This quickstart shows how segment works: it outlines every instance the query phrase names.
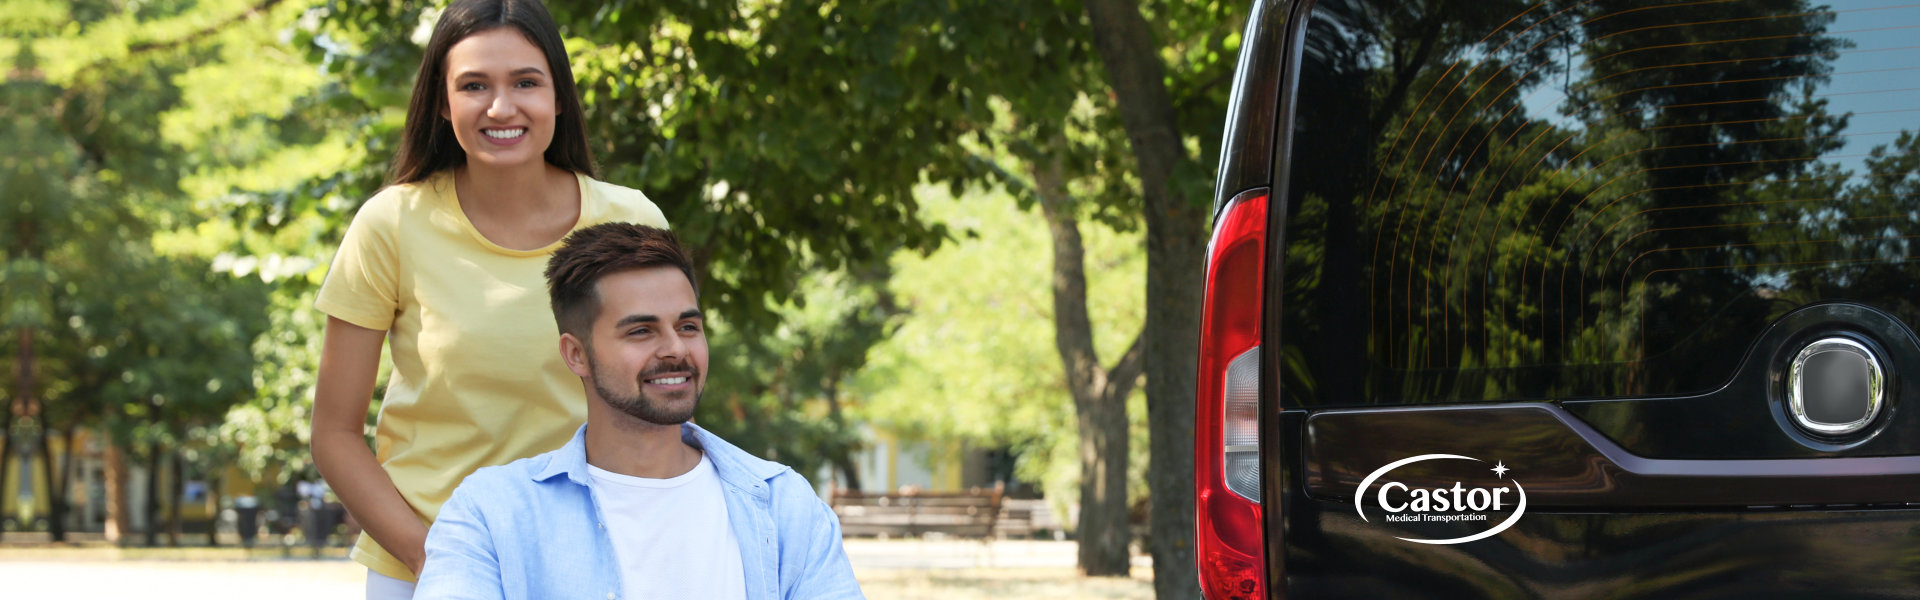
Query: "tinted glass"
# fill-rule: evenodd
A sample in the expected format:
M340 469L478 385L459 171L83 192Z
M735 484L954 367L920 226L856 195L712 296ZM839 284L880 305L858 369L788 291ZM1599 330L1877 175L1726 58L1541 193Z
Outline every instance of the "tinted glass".
M1912 324L1920 315L1913 243L1920 234L1920 6L1885 0L1822 3L1782 0L1716 0L1683 2L1454 0L1320 0L1312 13L1301 59L1286 212L1281 330L1282 402L1294 406L1685 395L1723 385L1762 328L1782 314L1812 303L1845 300L1876 306Z

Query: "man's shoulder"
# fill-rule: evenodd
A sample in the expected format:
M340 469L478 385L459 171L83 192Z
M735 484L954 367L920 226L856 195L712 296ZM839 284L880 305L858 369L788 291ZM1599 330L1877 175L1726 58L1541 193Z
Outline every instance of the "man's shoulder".
M777 503L788 503L798 500L811 499L817 501L819 496L806 478L785 464L760 458L737 447L718 435L689 424L689 433L714 460L714 465L722 480L741 487L753 487L757 484L765 487L768 498Z
M825 507L825 503L806 477L789 469L768 480L772 506L779 512L789 517L807 521L820 514L826 514L821 509Z
M683 427L682 437L684 441L700 449L709 456L722 479L738 485L749 482L770 482L784 473L793 472L786 465L760 458L736 446L722 437L688 422Z

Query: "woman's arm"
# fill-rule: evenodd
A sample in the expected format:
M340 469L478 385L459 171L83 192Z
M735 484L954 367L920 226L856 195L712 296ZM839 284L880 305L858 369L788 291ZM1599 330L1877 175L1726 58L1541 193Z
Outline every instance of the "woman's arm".
M399 492L366 443L364 435L365 418L376 378L385 332L358 326L329 316L321 355L312 421L311 447L316 466L347 509L380 546L418 574L425 562L424 543L428 531Z

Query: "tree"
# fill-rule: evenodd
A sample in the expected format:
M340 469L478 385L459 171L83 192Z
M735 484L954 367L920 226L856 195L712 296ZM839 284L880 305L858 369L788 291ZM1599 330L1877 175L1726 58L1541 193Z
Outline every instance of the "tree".
M1148 266L1146 303L1149 309L1144 336L1144 359L1148 367L1147 391L1153 466L1149 469L1154 506L1150 536L1158 598L1198 597L1193 550L1192 452L1200 306L1203 292L1202 266L1207 234L1205 223L1212 179L1204 155L1219 147L1219 135L1203 136L1199 152L1189 146L1188 138L1198 131L1212 131L1224 114L1224 90L1206 78L1186 89L1170 89L1162 48L1188 49L1182 55L1208 57L1182 66L1195 67L1187 76L1208 72L1231 74L1232 62L1221 41L1235 32L1235 9L1219 4L1184 7L1174 4L1145 5L1127 0L1084 0L1099 58L1115 98L1115 109L1123 123L1138 179L1147 229ZM1146 9L1161 17L1158 29L1147 20Z
M1086 574L1124 576L1131 571L1129 551L1131 529L1126 508L1128 446L1126 401L1142 371L1141 337L1137 337L1110 368L1104 368L1092 340L1092 326L1088 318L1084 250L1079 225L1055 167L1039 167L1035 173L1042 212L1050 230L1054 265L1052 281L1056 348L1066 369L1066 384L1074 400L1080 442L1082 506L1078 563Z
M1142 373L1142 334L1136 332L1111 368L1105 366L1093 341L1094 330L1088 311L1086 256L1079 215L1094 203L1073 193L1069 172L1081 181L1124 178L1097 170L1103 163L1087 155L1116 146L1102 143L1098 128L1089 126L1093 103L1083 95L1075 110L1059 121L1021 128L1018 119L1007 119L1010 131L997 132L997 139L1012 140L1007 153L1026 166L1026 178L983 156L981 160L995 164L994 171L1026 208L1038 204L1038 211L1049 232L1052 325L1056 355L1063 368L1063 383L1072 399L1078 442L1079 481L1078 564L1085 574L1095 576L1125 576L1130 572L1129 463L1128 399ZM1108 219L1131 229L1132 220L1109 215ZM1106 191L1112 193L1125 185L1110 185Z
M26 107L40 107L57 97L57 90L39 80L39 62L31 47L18 51L4 86L0 90L7 102L0 104L0 142L16 144L27 151L20 160L9 160L0 173L0 189L6 190L4 230L8 233L4 282L4 323L16 343L8 345L13 392L0 420L0 434L5 434L7 443L0 447L0 481L8 473L16 438L15 418L38 416L41 390L37 378L44 368L36 363L38 335L54 321L49 299L57 279L46 264L47 238L61 236L65 213L70 210L68 180L77 170L78 153L71 143L46 133L43 114L24 114ZM4 509L7 499L0 499L0 511Z
M847 489L863 489L852 456L862 447L862 431L849 415L864 394L851 383L856 373L865 367L873 347L890 336L897 327L899 310L888 284L891 268L882 262L847 273L819 273L809 277L779 311L780 326L764 336L743 335L741 328L711 322L713 357L708 384L695 420L710 430L754 454L783 462L803 473L814 473L829 465Z
M190 452L204 461L231 457L233 466L252 479L279 485L311 474L307 426L325 317L311 307L334 243L352 210L340 186L371 185L356 179L370 151L363 131L379 128L380 114L371 117L344 109L342 84L311 63L321 55L315 39L320 1L253 3L246 19L212 19L219 27L202 32L203 59L185 65L174 81L196 92L184 96L161 116L163 138L180 148L181 189L190 199L194 221L156 235L155 248L165 256L210 262L213 270L270 290L263 329L249 344L254 360L244 398L234 403L218 422L205 423L191 439ZM370 425L379 408L378 397L368 408ZM226 85L230 81L248 81L246 86Z
M1023 210L1013 194L1003 190L976 190L955 199L938 190L922 188L923 217L946 224L969 240L925 256L905 251L896 256L891 286L902 311L894 332L874 349L871 361L848 390L865 399L852 413L905 438L929 441L937 454L953 440L977 447L1004 448L1015 457L1014 474L1020 479L1038 483L1059 509L1077 501L1087 511L1084 487L1094 483L1085 473L1082 438L1100 434L1082 426L1068 372L1058 353L1057 301L1051 289L1055 268L1047 249L1052 229L1031 204ZM1082 226L1086 292L1081 308L1092 353L1120 357L1137 338L1144 315L1141 284L1145 266L1138 231L1119 231L1095 221ZM1108 447L1131 455L1113 463L1128 470L1110 478L1126 486L1119 498L1144 496L1146 461L1144 395L1134 387L1118 411L1126 440ZM995 282L991 285L954 285L953 273L968 273L971 280ZM1111 534L1076 524L1079 539ZM1117 529L1128 527L1123 504Z
M213 273L206 262L160 256L154 251L154 234L192 223L193 216L180 187L182 165L167 159L181 149L165 138L161 116L183 95L172 77L202 57L203 46L220 28L271 7L275 2L252 6L232 2L156 3L130 13L107 1L67 4L29 3L10 15L5 27L20 32L6 89L10 96L8 136L39 152L34 160L9 163L7 227L10 232L8 314L21 344L11 357L23 372L45 471L53 484L55 535L60 534L68 476L54 476L47 438L83 426L103 428L116 445L146 443L150 466L193 424L216 417L251 387L249 346L260 321L265 298L260 288ZM117 494L109 494L109 513L122 514Z
M1003 146L1025 169L989 168L985 177L1055 209L1043 211L1057 226L1055 276L1059 289L1056 329L1059 356L1073 374L1068 383L1083 410L1084 463L1090 482L1097 473L1125 473L1125 451L1113 447L1120 440L1117 398L1124 398L1133 359L1146 361L1153 468L1150 549L1155 557L1156 588L1162 598L1197 595L1191 549L1192 398L1200 293L1199 266L1205 242L1204 209L1212 181L1207 154L1218 147L1236 34L1245 17L1240 6L1228 3L1130 5L1089 1L1083 20L1077 3L1058 3L1037 15L978 7L948 16L949 23L1019 17L983 31L1020 31L1033 37L1008 45L1009 53L982 52L987 68L955 75L957 80L1003 99L1014 126L988 129L982 144ZM1142 359L1122 358L1107 372L1084 341L1073 292L1078 265L1074 259L1071 217L1084 203L1108 221L1146 220L1148 253L1147 304L1153 308L1141 337ZM1082 539L1081 569L1091 575L1126 574L1126 536ZM1099 497L1082 497L1082 530L1113 531L1127 500L1111 486ZM1170 78L1161 54L1178 57ZM1029 69L1049 74L1039 80L1023 76ZM1015 171L1035 174L1032 183L1021 182ZM1071 194L1068 184L1077 184L1088 193ZM1149 26L1142 10L1157 16ZM1107 86L1112 94L1088 93Z

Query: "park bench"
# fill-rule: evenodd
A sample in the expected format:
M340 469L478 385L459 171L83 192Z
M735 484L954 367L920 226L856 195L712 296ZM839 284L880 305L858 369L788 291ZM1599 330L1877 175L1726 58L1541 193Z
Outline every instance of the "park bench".
M963 492L919 492L882 494L840 490L834 490L831 496L831 506L841 522L843 537L922 537L932 535L986 539L992 537L1002 504L1002 491L997 487L993 489L975 489Z
M1045 499L1017 499L1009 498L1003 500L1001 509L993 534L1002 539L1025 539L1040 538L1060 540L1065 538L1065 532Z

